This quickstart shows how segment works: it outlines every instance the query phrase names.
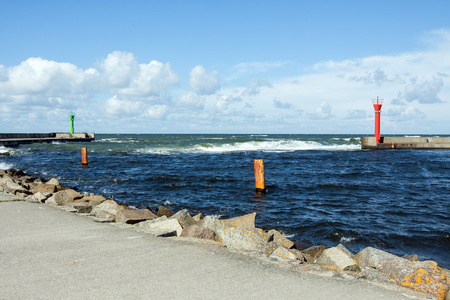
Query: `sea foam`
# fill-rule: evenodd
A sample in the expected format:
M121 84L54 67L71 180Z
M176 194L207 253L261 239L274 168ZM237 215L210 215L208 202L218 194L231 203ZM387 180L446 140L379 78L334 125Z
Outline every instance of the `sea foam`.
M276 153L300 151L305 150L349 151L360 150L360 144L345 144L341 145L335 144L322 144L318 142L312 141L279 140L272 140L270 141L250 141L237 143L219 144L198 144L190 147L168 148L149 148L137 150L137 152L144 153L159 154L163 155L196 153L201 154L209 153L214 154L238 152L272 152Z

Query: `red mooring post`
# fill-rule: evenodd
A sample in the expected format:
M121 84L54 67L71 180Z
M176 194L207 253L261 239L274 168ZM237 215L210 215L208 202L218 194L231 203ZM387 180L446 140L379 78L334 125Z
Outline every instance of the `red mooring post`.
M380 143L380 114L382 105L384 100L377 97L377 99L372 99L373 104L375 111L375 133L376 143Z

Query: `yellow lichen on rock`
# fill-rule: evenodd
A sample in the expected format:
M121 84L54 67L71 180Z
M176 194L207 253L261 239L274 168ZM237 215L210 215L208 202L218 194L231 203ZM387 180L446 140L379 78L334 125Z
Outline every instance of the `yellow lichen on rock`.
M440 271L436 265L430 264L428 266L433 267L427 270L423 268L416 269L413 273L403 279L399 284L400 285L419 291L432 294L436 296L440 300L444 300L449 290L450 286L447 280L445 275Z

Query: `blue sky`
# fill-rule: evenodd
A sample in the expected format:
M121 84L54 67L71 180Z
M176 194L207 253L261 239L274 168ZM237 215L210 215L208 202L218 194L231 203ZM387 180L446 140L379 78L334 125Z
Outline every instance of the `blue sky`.
M449 134L450 88L450 1L151 1L18 1L0 1L0 132L52 132L69 130L69 111L75 111L75 131L93 131L99 133L339 133L373 134L374 116L371 100L378 96L385 100L381 118L381 134Z

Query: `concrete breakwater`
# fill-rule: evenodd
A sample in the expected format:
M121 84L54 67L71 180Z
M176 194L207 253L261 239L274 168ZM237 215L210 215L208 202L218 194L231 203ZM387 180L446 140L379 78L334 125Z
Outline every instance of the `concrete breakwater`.
M44 142L48 143L53 142L89 142L95 140L95 133L0 133L0 145L8 147L19 146L17 145L23 144L40 143Z
M361 137L361 148L364 149L417 149L422 150L445 149L450 149L450 137L441 137L435 136L435 137L395 136L388 136L384 137L380 137L380 143L376 143L376 137Z
M446 299L450 285L449 271L439 267L434 261L419 262L415 257L402 258L374 248L368 247L354 255L342 245L330 248L320 245L308 245L296 244L275 230L263 230L255 227L255 213L226 220L220 220L200 214L192 217L184 211L174 212L162 206L156 212L149 209L133 209L117 202L99 195L82 194L70 188L62 187L56 179L46 180L27 175L19 170L0 171L0 189L26 201L43 203L64 208L75 213L92 216L95 221L128 224L137 230L161 237L191 237L209 241L220 247L226 247L234 251L250 253L306 271L325 272L332 272L344 278L356 278L396 285L432 295L438 299Z

